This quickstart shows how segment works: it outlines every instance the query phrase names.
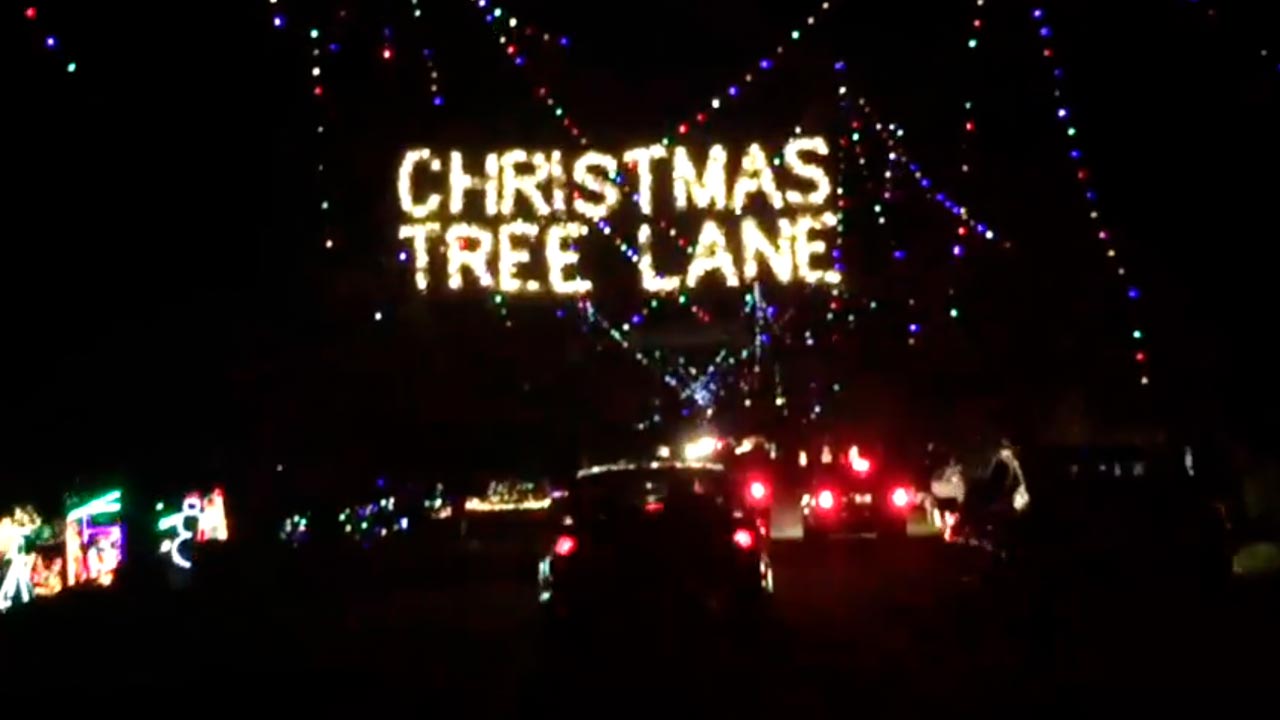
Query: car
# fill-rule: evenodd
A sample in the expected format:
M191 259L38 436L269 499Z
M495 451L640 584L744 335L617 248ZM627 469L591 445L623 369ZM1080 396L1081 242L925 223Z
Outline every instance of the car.
M647 462L639 464L620 464L584 469L564 490L553 511L554 537L538 565L538 598L552 626L577 625L607 612L642 609L632 617L653 615L654 607L715 618L752 620L761 616L773 587L773 572L768 550L768 533L752 506L760 489L711 462Z
M811 471L808 490L802 495L800 503L805 541L823 540L840 533L873 533L879 538L894 538L906 536L908 515L916 503L916 491L909 483L895 481L891 474L860 454L855 446L845 461L819 465Z

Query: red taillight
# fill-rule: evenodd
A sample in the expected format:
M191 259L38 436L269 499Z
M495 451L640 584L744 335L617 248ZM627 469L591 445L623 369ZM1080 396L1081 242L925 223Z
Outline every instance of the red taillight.
M831 490L825 489L819 492L817 498L817 503L820 508L826 510L833 508L835 503L835 497Z
M555 555L561 557L566 557L571 555L577 550L578 542L574 536L565 534L567 535L560 535L555 542L553 549Z
M750 483L748 491L751 497L755 500L759 501L764 499L767 493L767 486L762 482L758 480Z
M648 513L656 513L664 511L664 503L660 501L649 501L644 506L644 510Z
M744 550L750 550L755 544L755 535L751 530L741 528L734 531L732 538L734 543L740 548Z
M906 488L901 487L897 487L890 493L890 500L895 507L902 508L906 507L910 501L910 495Z

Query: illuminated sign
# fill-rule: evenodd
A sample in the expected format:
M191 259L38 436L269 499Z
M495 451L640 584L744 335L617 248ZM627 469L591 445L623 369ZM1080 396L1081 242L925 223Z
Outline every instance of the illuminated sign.
M759 279L763 268L778 282L836 286L843 279L827 258L828 243L819 236L836 227L831 180L822 162L830 152L824 137L793 138L782 149L778 171L760 144L752 143L732 158L723 145L713 145L698 164L687 147L655 145L628 150L619 157L592 150L568 159L560 151L534 152L518 149L488 154L479 165L456 150L440 156L427 147L406 151L399 168L397 189L404 216L398 236L412 244L418 289L425 291L430 285L432 248L442 246L448 288L456 290L468 285L510 293L587 294L594 283L580 274L577 240L588 233L588 223L599 223L621 207L624 197L619 169L624 165L635 182L632 199L641 216L634 238L641 285L647 293L660 294L696 287L703 278L713 275L730 288ZM670 208L676 215L698 212L701 225L682 273L661 275L654 264L654 232L651 225L659 186L670 189Z

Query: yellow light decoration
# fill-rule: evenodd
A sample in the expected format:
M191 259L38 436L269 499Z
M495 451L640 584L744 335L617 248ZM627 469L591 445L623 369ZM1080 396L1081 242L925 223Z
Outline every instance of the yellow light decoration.
M794 207L821 206L831 194L832 184L822 164L805 162L799 155L804 152L815 153L821 157L829 156L829 149L824 137L818 136L792 139L784 148L784 162L788 170L793 174L806 179L814 183L815 189L806 195L794 190L785 191L785 200Z
M809 239L809 232L833 227L836 223L835 214L827 212L817 219L810 215L800 215L794 223L784 218L779 221L780 235L785 238L792 238L797 275L805 282L811 284L825 283L831 285L839 284L842 278L839 272L832 270L821 270L813 268L811 264L812 257L826 254L827 246L824 241Z
M419 163L426 161L430 158L431 152L428 148L407 151L400 166L398 181L398 192L401 206L403 210L414 218L421 219L428 217L437 211L442 201L442 196L436 193L430 194L424 203L416 203L414 199L413 184L414 170ZM438 170L438 160L431 164L432 170Z
M784 196L778 189L767 157L759 144L753 142L742 156L741 169L735 181L733 191L733 209L740 214L745 207L748 196L754 193L763 193L775 209L782 209L784 205Z
M563 165L562 151L556 150L550 154L550 173L552 192L552 208L555 212L562 213L567 210L565 189L566 181Z
M518 193L524 195L532 205L536 215L542 217L550 214L551 209L537 186L551 177L551 167L544 153L538 152L531 155L521 149L514 149L503 154L500 161L502 177L500 212L504 216L510 217L514 211L515 198ZM519 172L516 165L533 164L533 172Z
M755 219L747 217L742 220L740 228L742 245L743 263L743 275L748 282L758 278L759 270L757 255L762 255L768 264L772 273L778 282L789 283L793 278L794 263L792 247L787 234L781 232L777 243L772 242L762 231Z
M441 228L440 223L434 222L427 223L404 224L400 226L399 235L400 240L412 240L415 266L415 281L417 288L421 291L427 291L429 279L428 272L428 255L427 238L439 235Z
M601 152L589 151L578 158L574 165L573 174L574 181L585 189L602 196L602 202L592 202L580 197L574 198L573 205L575 211L591 220L597 220L608 214L621 201L621 193L617 186L607 179L617 173L618 161L612 156ZM596 168L604 170L603 177L592 169Z
M640 224L637 234L637 243L639 247L640 256L639 267L641 272L643 288L648 292L662 294L675 292L679 289L681 281L680 277L671 277L658 275L655 271L651 248L652 240L652 232L648 223Z
M586 235L588 231L587 225L577 222L555 223L547 228L545 235L545 255L548 268L548 278L552 291L558 294L587 294L592 288L592 282L583 278L565 279L565 270L572 266L576 266L580 254L564 247L566 240L572 240Z
M672 163L672 173L674 198L677 209L682 210L687 209L690 195L696 208L705 209L714 206L715 210L727 208L726 166L727 162L727 153L722 145L716 144L709 149L703 172L700 178L686 148L679 146L675 148Z
M520 221L500 225L498 233L498 289L504 292L515 293L523 290L536 291L542 286L535 280L522 281L517 275L518 266L528 263L531 256L527 249L514 247L513 239L517 237L535 239L540 228L535 223Z
M487 499L475 497L467 497L464 503L465 510L469 512L498 512L521 511L535 511L549 508L552 502L551 497L514 501L492 501Z
M625 152L623 158L626 163L636 165L639 181L638 193L639 197L639 205L643 213L647 215L652 215L653 178L652 161L666 157L666 148L661 145L656 144L647 147L631 149Z
M483 179L474 177L466 172L463 166L463 155L457 151L452 151L450 157L449 190L449 212L455 216L462 213L464 202L464 192L478 190L484 192L486 216L494 216L498 213L499 179L499 159L497 154L491 153L486 156L485 165L485 175Z
M493 251L494 239L492 233L480 226L466 223L459 223L451 226L446 233L449 287L456 290L463 286L462 267L470 268L480 286L488 288L493 286L493 278L488 269L488 259ZM463 248L463 240L475 240L476 248Z
M694 288L702 276L713 270L719 270L724 277L726 286L736 288L739 284L739 277L723 231L714 220L705 220L699 234L691 262L688 267L685 280L687 287Z

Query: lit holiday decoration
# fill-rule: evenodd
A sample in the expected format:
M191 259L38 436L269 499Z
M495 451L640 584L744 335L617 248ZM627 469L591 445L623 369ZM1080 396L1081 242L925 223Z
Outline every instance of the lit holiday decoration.
M229 536L225 507L225 498L222 490L216 489L203 497L199 492L187 493L179 511L161 517L157 524L157 530L162 533L172 533L173 537L165 537L161 542L159 552L168 556L172 563L181 569L190 569L192 565L189 543L219 542L227 540ZM159 504L156 511L163 512L164 504Z
M38 515L29 508L15 508L13 513L0 519L0 579L0 613L6 612L16 605L29 603L36 594L32 581L37 557L33 550L31 537L42 523Z
M1084 198L1089 208L1089 217L1093 231L1106 248L1104 255L1111 263L1117 276L1127 279L1127 270L1119 261L1119 253L1113 242L1112 234L1102 222L1096 193L1090 184L1093 174L1083 160L1083 153L1079 147L1079 131L1071 110L1066 101L1064 85L1064 71L1058 62L1056 53L1051 42L1054 34L1044 9L1036 8L1030 12L1036 34L1043 45L1041 56L1051 66L1054 83L1053 97L1057 106L1054 114L1068 140L1069 157L1075 167L1075 178L1080 184ZM1137 361L1140 385L1147 386L1151 382L1144 364L1150 355L1143 351L1141 360ZM1127 297L1136 301L1140 294L1137 288L1129 286ZM1132 338L1140 342L1143 338L1142 330L1135 330Z
M292 515L284 520L279 534L280 539L294 547L298 547L309 539L310 512L305 512Z
M447 177L441 161L429 148L407 150L399 167L397 187L401 208L410 221L400 227L400 238L411 241L417 286L424 291L430 284L430 245L443 235L449 289L495 287L494 266L503 292L536 292L546 288L558 295L580 295L592 290L591 280L577 276L575 240L587 234L590 224L608 225L604 218L621 203L621 194L609 179L617 173L618 157L591 150L576 157L517 149L486 155L482 174L470 171L462 152L451 151ZM728 203L736 215L727 229L714 219L704 219L679 288L694 289L708 273L717 276L726 287L736 287L749 268L752 280L759 275L758 254L764 256L777 281L833 286L841 284L841 272L832 266L827 242L816 236L837 226L837 217L828 208L833 186L824 163L830 152L824 137L795 137L781 149L785 172L776 174L760 144L749 144L727 170L728 154L720 145L709 149L700 172L686 148L642 147L626 151L621 157L636 168L639 185L634 200L645 217L655 214L655 186L660 173L675 187L672 204L677 214L723 209ZM635 243L643 248L632 260L640 266L642 288L661 295L676 290L670 279L654 274L650 252L654 241L651 225L641 225ZM540 236L547 274L544 279L519 275L528 263ZM571 208L563 201L569 182L561 167L571 165L575 201ZM507 220L500 224L464 221L467 212ZM754 215L760 207L777 211L769 222ZM584 222L553 220L552 216L579 215ZM532 212L532 218L516 218L518 204ZM729 171L734 176L731 195L727 183Z
M124 559L124 526L120 519L122 508L122 491L114 490L99 497L68 510L65 522L65 541L67 586L91 582L107 587L114 581L115 571Z

